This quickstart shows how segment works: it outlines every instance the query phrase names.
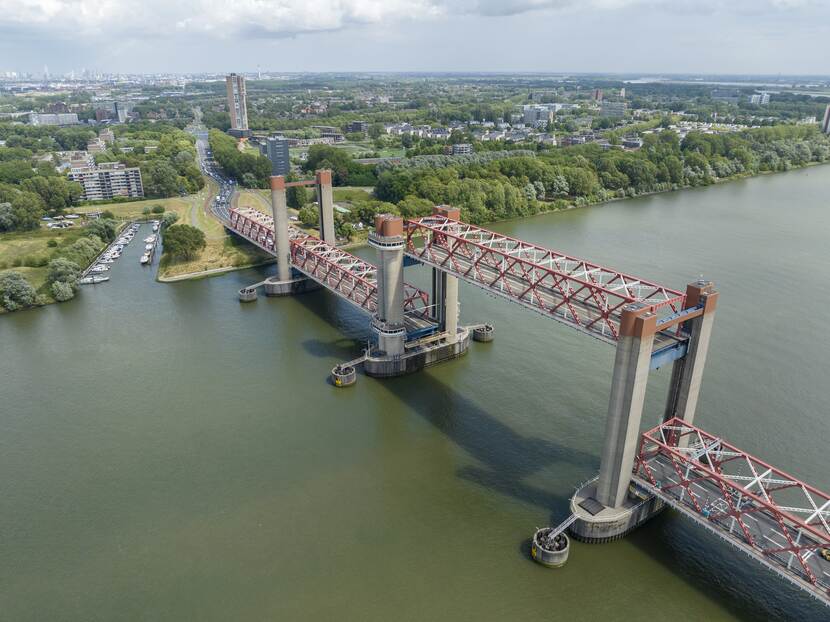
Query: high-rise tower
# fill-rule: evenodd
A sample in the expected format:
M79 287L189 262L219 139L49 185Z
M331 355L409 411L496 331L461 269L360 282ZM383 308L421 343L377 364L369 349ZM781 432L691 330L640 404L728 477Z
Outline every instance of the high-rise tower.
M232 73L226 77L227 97L229 111L231 124L231 130L235 130L241 133L248 131L248 121L246 103L246 89L244 76Z

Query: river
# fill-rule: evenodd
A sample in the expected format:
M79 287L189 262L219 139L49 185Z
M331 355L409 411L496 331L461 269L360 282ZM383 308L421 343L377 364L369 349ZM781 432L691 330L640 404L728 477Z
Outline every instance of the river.
M382 381L360 376L355 387L337 390L325 381L332 365L357 355L368 334L368 318L327 292L240 305L235 291L274 269L250 270L199 281L162 284L138 264L141 244L133 243L112 271L110 283L87 288L72 302L0 317L0 621L217 620L655 620L828 620L830 611L672 512L664 513L622 541L604 545L574 544L566 567L547 570L528 560L528 539L536 527L561 521L574 486L597 473L614 348L466 285L461 285L462 322L493 322L497 339L491 344L473 344L467 357L406 378ZM701 426L826 490L830 487L826 398L830 261L829 166L815 168L497 224L494 229L680 288L702 275L715 281L721 296L697 418ZM652 374L643 426L659 422L670 369ZM408 279L426 283L426 269L407 267Z

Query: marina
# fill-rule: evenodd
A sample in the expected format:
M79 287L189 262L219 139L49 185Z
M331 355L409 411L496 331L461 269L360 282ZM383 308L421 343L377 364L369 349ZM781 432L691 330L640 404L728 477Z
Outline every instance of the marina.
M161 236L157 233L160 227L160 221L156 220L151 221L153 233L145 238L144 239L145 246L144 248L144 252L140 258L140 265L149 265L151 263Z

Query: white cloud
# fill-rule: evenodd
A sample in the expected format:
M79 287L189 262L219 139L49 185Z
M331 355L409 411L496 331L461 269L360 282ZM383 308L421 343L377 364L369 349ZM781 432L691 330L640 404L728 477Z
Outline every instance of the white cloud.
M461 14L488 16L506 16L535 11L564 9L583 12L618 10L640 6L670 12L750 12L754 14L791 11L817 4L817 0L337 0L0 0L0 28L9 31L31 32L71 37L78 36L97 39L165 37L187 35L227 38L242 34L257 37L283 37L303 33L338 30L356 24L383 24L403 20L427 20Z

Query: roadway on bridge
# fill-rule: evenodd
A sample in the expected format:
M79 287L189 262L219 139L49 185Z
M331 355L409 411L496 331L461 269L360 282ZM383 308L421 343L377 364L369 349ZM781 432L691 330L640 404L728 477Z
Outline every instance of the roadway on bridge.
M703 479L689 482L697 501L708 516L701 515L694 506L690 496L681 485L680 479L669 457L659 453L646 461L660 487L639 476L633 476L637 484L666 501L677 510L722 538L737 546L801 588L826 601L830 598L827 591L830 587L830 562L821 557L817 542L809 536L802 536L799 542L803 545L815 544L816 547L804 554L804 560L817 579L817 584L813 586L798 560L790 552L779 552L764 554L746 542L744 533L735 519L728 515L720 515L730 511L723 492L714 481ZM785 548L789 545L776 518L761 508L756 511L751 511L752 500L744 498L741 509L750 513L740 515L748 531L761 548ZM789 527L791 538L798 539L798 533ZM662 489L672 484L676 486L667 490ZM733 503L739 502L733 498Z

